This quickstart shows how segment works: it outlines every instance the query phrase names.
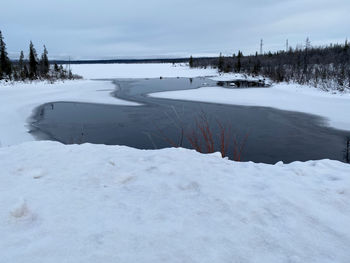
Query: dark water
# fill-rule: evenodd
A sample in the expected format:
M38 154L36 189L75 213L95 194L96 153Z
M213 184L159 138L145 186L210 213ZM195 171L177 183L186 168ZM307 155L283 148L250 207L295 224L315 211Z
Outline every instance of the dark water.
M284 111L261 107L250 107L179 101L146 97L148 93L160 91L190 89L217 83L204 78L184 79L119 80L114 80L118 87L114 95L120 98L140 102L143 106L116 106L93 104L57 102L44 105L38 109L33 125L37 136L51 139L66 143L82 143L86 142L113 145L125 145L142 149L150 149L168 147L181 142L183 147L192 148L186 138L196 127L196 120L205 115L212 129L213 137L217 140L219 133L218 122L226 127L226 133L229 144L229 152L231 159L233 154L233 138L242 143L248 134L248 138L242 154L242 161L248 161L274 163L281 160L285 162L312 160L328 158L344 161L345 139L348 133L322 126L322 118L306 114Z

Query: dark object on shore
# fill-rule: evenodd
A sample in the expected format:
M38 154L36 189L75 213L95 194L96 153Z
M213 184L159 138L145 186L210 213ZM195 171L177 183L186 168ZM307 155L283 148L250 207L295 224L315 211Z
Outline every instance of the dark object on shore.
M269 87L272 85L269 83L264 79L265 80L241 80L223 81L218 81L217 84L218 86L230 88L240 88L259 87Z

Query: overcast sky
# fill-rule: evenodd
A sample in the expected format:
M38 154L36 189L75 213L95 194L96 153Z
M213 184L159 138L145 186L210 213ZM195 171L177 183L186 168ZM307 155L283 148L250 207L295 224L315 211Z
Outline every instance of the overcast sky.
M3 33L10 57L16 57L20 50L27 51L30 39L41 53L41 45L46 44L51 58L68 58L83 59L168 56L175 57L193 55L217 54L221 52L227 55L242 49L244 53L255 53L259 48L260 38L264 39L264 51L285 49L286 38L292 47L303 42L308 36L314 45L318 45L345 41L345 38L350 37L350 0L184 0L81 0L2 0L0 4L1 11L0 20L0 29Z

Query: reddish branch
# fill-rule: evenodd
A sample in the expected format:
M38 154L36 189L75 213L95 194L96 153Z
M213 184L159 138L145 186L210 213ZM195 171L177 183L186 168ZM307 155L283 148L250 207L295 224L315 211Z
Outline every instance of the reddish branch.
M244 149L249 136L248 132L247 134L245 134L244 138L242 142L243 143L240 143L238 142L236 137L234 137L234 147L233 160L240 162L241 160L242 154Z
M201 153L211 153L215 152L215 143L213 133L208 120L205 115L206 114L201 114L199 118L195 122L195 127L188 133L185 132L183 125L180 125L181 133L179 143L175 142L163 133L161 129L157 128L162 138L170 145L174 147L181 147L183 143L184 137L188 141L192 148ZM230 143L228 139L227 133L231 133L231 128L227 129L222 123L217 120L217 124L219 129L218 140L220 152L223 158L228 156L229 147ZM241 161L243 152L248 139L248 132L244 137L243 141L240 143L236 136L233 139L233 160L237 161Z

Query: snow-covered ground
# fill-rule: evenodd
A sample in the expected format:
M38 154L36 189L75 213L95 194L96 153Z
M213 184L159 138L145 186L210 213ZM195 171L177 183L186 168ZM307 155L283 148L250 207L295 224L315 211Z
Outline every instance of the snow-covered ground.
M297 84L276 84L269 88L230 89L219 87L203 87L198 89L178 91L161 92L150 94L151 97L185 100L207 102L227 104L238 105L271 107L284 110L302 112L321 116L325 118L325 123L335 128L346 130L350 130L350 94L334 94L322 91L318 89L306 86L301 86ZM212 79L230 81L233 77L226 74Z
M205 69L195 68L189 68L187 64L181 64L161 63L163 64L156 63L151 64L85 64L71 65L73 73L78 74L86 78L91 79L126 78L148 78L171 77L187 77L210 76L217 76L218 74L216 69L209 68Z
M270 165L249 163L239 163L222 159L219 154L203 155L186 149L168 149L152 151L145 151L119 146L85 145L66 146L53 142L32 142L0 149L1 174L0 179L0 248L1 262L63 262L67 263L162 262L251 262L268 263L285 262L350 263L350 166L336 161L323 160L300 163Z

